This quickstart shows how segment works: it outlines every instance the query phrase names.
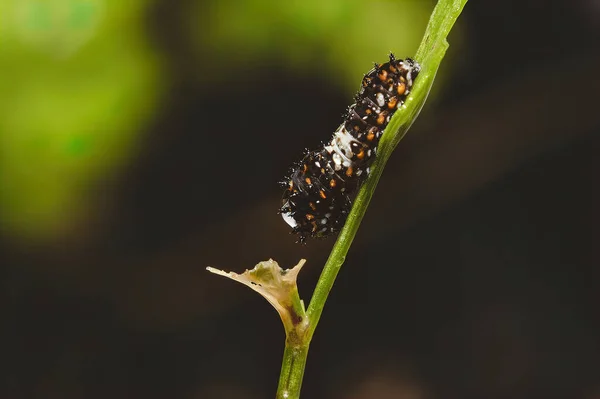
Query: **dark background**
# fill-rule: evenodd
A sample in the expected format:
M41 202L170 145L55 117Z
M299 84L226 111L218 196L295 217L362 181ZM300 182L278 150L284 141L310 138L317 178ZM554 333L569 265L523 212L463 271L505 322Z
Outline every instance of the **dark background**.
M597 245L598 197L595 193L600 125L600 6L597 1L470 1L461 16L435 92L413 128L392 157L330 297L310 350L303 391L305 398L600 398L600 276ZM5 255L0 271L0 312L0 398L262 398L274 396L285 336L277 316L267 303L248 289L204 271L208 265L239 272L271 257L287 268L302 258L309 259L299 281L302 298L308 300L333 239L297 246L277 212L281 192L276 183L306 146L315 147L334 130L352 96L331 80L332 69L293 71L276 56L232 66L224 48L204 59L179 23L192 2L153 1L144 16L144 29L163 60L167 83L157 109L143 126L139 148L123 169L93 180L83 198L91 202L89 215L46 237L24 238L3 228L0 247ZM213 79L211 73L222 68L229 72Z

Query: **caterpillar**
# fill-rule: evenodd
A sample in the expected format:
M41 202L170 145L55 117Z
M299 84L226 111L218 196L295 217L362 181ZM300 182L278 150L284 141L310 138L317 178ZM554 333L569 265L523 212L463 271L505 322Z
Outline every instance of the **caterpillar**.
M323 238L340 231L350 210L354 198L360 186L370 173L370 168L376 156L378 144L384 130L396 110L402 107L420 70L419 63L409 58L402 60L396 58L390 53L388 63L376 64L363 78L361 86L352 103L343 116L343 121L334 133L332 138L319 149L306 152L302 160L292 167L285 179L281 182L285 189L279 211L285 221L299 237L298 242L305 243L307 238Z

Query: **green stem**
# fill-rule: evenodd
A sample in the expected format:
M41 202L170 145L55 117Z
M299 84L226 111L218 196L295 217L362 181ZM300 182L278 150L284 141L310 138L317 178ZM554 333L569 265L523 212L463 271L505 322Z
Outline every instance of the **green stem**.
M309 346L308 342L307 344L300 346L295 346L291 345L286 342L283 358L282 365L276 399L299 399Z
M385 166L393 150L404 136L420 112L426 100L433 83L438 68L445 54L447 47L446 37L463 8L468 0L440 0L434 9L422 41L416 54L415 58L421 65L421 71L413 87L412 93L406 101L405 108L395 113L384 133L378 148L378 154L371 170L371 174L359 191L354 203L353 207L325 265L318 282L307 310L309 321L308 339L312 338L330 291L358 229Z
M411 95L407 98L404 108L395 113L387 127L378 147L378 153L368 178L359 191L347 220L336 241L318 281L306 313L309 322L298 335L299 341L293 343L287 338L277 395L278 399L294 399L299 397L310 342L320 319L329 293L342 266L386 164L393 151L418 116L427 98L439 66L448 47L446 38L468 0L439 0L431 16L425 33L415 57L421 66L421 71L413 86Z

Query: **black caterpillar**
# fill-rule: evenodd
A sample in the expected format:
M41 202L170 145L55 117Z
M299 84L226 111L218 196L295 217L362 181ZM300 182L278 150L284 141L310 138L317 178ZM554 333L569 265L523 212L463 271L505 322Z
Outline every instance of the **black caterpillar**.
M380 137L395 111L402 106L420 69L419 64L412 59L398 60L390 53L389 62L381 65L376 63L374 68L364 76L361 87L355 98L355 103L348 107L341 125L335 132L331 140L320 149L307 153L302 160L293 167L283 183L286 189L282 199L282 205L279 211L285 220L292 228L292 232L299 235L299 242L304 243L307 237L321 238L339 232L344 223L358 189L370 172L370 166L375 158Z

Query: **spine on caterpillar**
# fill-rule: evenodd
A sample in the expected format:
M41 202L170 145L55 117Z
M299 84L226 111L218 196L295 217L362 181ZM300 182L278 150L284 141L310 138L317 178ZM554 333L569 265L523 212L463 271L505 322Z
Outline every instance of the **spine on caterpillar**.
M330 141L320 149L308 152L301 161L294 165L283 182L285 188L279 212L292 229L292 233L298 234L298 242L304 243L308 237L323 238L338 232L344 223L358 189L370 172L370 167L376 156L378 144L385 128L396 111L402 107L420 70L419 64L410 58L399 60L390 54L389 61L381 65L377 64L364 77L359 91L356 95L354 104L350 105L343 117L343 122L334 133Z

